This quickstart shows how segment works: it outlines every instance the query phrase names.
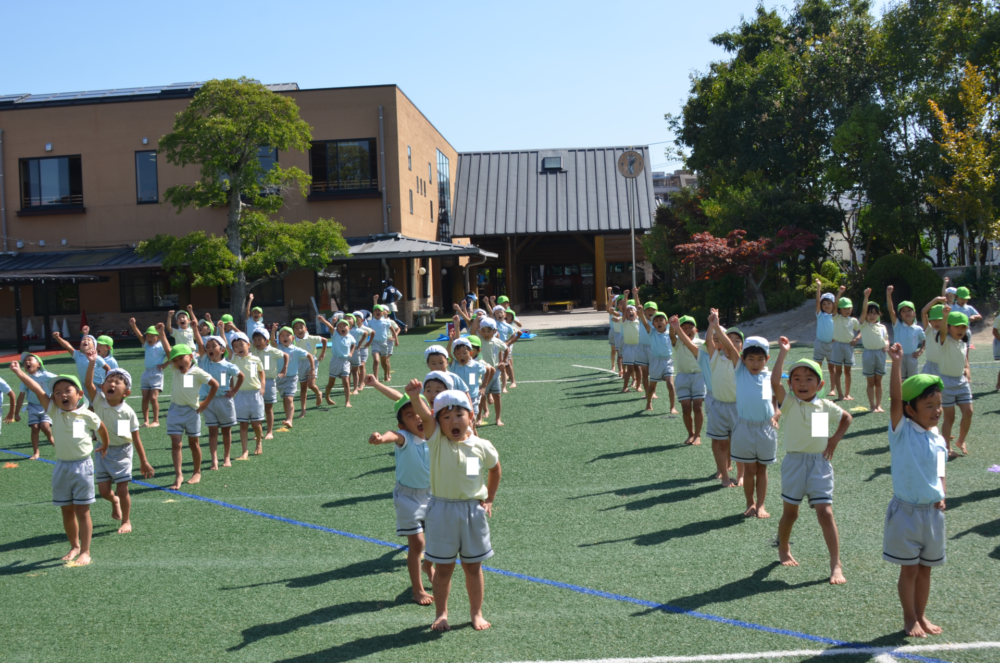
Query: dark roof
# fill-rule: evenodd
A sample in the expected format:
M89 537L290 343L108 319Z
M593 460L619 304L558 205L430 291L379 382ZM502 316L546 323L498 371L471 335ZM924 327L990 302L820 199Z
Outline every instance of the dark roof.
M0 256L0 272L52 273L113 270L136 268L147 268L159 266L159 255L149 259L144 258L136 253L132 248L76 250L53 252L23 252L16 255L8 255Z
M624 147L592 148L459 153L452 235L458 237L547 233L600 232L629 231L629 225L625 178L618 173L616 163L619 156L630 148ZM639 204L635 227L637 231L650 229L655 208L648 145L631 148L643 154L645 170L637 179ZM562 168L558 170L542 170L542 158L562 156Z
M110 280L108 276L73 274L31 274L29 275L0 275L0 285L26 285L38 283L45 283L54 285L65 284L90 283L105 282Z
M203 86L205 82L189 82L160 86L137 87L75 92L39 94L20 94L0 95L0 110L15 108L33 108L45 106L55 106L74 105L183 98L191 98ZM264 86L275 92L295 91L299 89L298 83L269 84Z
M352 257L358 258L381 259L437 257L456 256L482 256L495 259L498 255L470 245L453 244L429 240L410 238L397 233L384 234L372 235L365 237L345 238L350 248Z

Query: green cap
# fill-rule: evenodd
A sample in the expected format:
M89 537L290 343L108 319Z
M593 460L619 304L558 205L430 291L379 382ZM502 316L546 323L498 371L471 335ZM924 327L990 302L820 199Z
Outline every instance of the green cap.
M745 341L745 335L742 331L735 327L726 330L725 332L728 336L728 334L735 334L740 335L741 341Z
M787 369L789 377L795 368L801 367L805 367L813 371L821 381L823 378L822 367L816 362L807 358L802 358L791 364Z
M918 397L929 387L936 385L939 389L943 389L943 382L941 378L935 375L922 373L907 378L902 384L902 397L903 401L911 401Z
M263 311L261 307L254 307L251 309L251 313L255 312L259 312L263 315Z
M158 329L154 326L149 326L144 334L148 335L159 335L159 333Z
M234 321L233 316L230 314L225 314L220 317L220 322L227 323L233 323Z
M211 334L215 334L215 327L210 321L206 320L201 320L200 323L206 325L209 329Z
M506 296L501 296L496 299L498 304L504 304L509 302L509 298Z
M955 295L957 299L969 299L971 295L970 290L965 286L957 288Z
M113 339L105 335L97 337L97 345L105 345L110 348L109 355L113 355Z
M969 320L967 315L960 312L954 311L949 313L947 323L950 326L969 326Z
M880 305L876 302L870 301L869 300L868 305L870 307L874 306L876 309L880 311Z
M668 319L668 318L667 314L661 311L656 312L653 316L654 321L657 317L663 317L664 319Z
M509 314L515 317L516 319L516 314L514 310L509 308L507 308L506 310L505 308L505 313Z
M400 399L396 401L395 406L395 412L397 415L404 406L410 403L410 399L409 396L404 394ZM430 407L430 405L426 398L421 393L420 397L422 401Z
M294 335L294 330L290 327L286 326L279 328L279 334L282 332L287 332Z
M339 324L344 324L350 326L351 322L349 321L353 320L353 316L349 319L348 320L348 316L344 315L346 316L341 317L335 324L335 326L339 326Z
M679 325L690 324L697 326L694 318L689 315L685 315L679 319Z
M476 348L481 348L481 339L476 335L469 335L467 338L471 345Z
M897 308L897 312L901 311L904 308L908 307L915 310L915 307L912 301L903 301L898 304Z
M171 348L171 350L169 358L171 361L178 357L192 354L190 347L185 344L178 344Z
M943 320L943 305L939 304L934 306L929 310L928 319L933 321L934 320Z
M302 323L300 324L306 325L306 323L303 319L299 318L297 318L292 321L291 326L293 327L297 324Z
M655 311L659 311L658 306L655 302L649 301L643 305L643 309L651 309Z
M349 313L342 316L342 319L349 319L353 321L356 321L356 317L351 313Z
M49 383L50 393L54 393L54 386L61 381L69 381L75 386L78 391L83 391L80 381L75 375L59 375Z
M44 363L38 355L30 353L23 353L22 363L26 358L30 357L34 357L39 364L41 370L44 370Z
M849 298L843 297L838 300L837 307L839 309L849 308L853 308L853 303Z
M636 303L634 299L630 299L627 301L627 305L630 306L635 306Z

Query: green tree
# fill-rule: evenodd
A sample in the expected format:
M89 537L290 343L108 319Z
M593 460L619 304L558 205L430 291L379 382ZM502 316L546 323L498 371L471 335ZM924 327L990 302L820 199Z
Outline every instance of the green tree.
M298 108L293 99L274 93L252 79L211 80L201 88L187 108L176 116L173 131L160 140L160 151L172 165L200 167L198 181L168 188L163 198L180 212L189 207L226 206L229 214L224 238L198 231L182 237L162 234L140 244L137 250L147 256L162 254L161 264L176 280L196 286L231 285L230 311L238 325L243 326L246 298L253 287L269 280L280 279L293 269L322 269L335 257L349 253L340 225L331 220L291 223L269 218L284 205L284 194L297 187L303 196L308 194L311 178L297 167L283 168L275 162L266 172L259 159L263 152L307 151L311 141L310 128L299 116Z

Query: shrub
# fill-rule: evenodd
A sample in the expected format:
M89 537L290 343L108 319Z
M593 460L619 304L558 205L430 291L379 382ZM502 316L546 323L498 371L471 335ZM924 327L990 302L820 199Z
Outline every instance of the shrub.
M801 290L786 288L779 290L765 293L765 300L769 313L773 313L793 309L801 305L806 299ZM813 296L815 296L815 285L813 285Z
M842 282L842 274L838 263L831 261L825 261L822 265L819 274L820 277L839 286Z
M918 311L935 297L940 296L943 280L929 265L904 254L894 253L879 258L869 269L860 285L861 290L872 287L871 301L885 305L885 289L890 285L894 286L893 299L895 306L905 300L913 301ZM862 295L852 292L856 307L861 307Z

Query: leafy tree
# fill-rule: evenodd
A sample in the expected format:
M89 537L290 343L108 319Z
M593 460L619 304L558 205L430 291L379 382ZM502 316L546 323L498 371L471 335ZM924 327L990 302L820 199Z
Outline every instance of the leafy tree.
M161 234L140 244L137 250L145 256L163 254L161 263L176 281L208 286L231 285L231 314L242 327L246 300L251 288L266 281L283 278L291 269L322 269L335 257L349 253L340 225L331 220L290 224L268 218L285 204L283 195L296 186L304 197L308 192L311 178L298 168L282 168L277 162L265 172L259 158L263 151L307 151L311 140L310 128L299 116L299 110L293 99L276 94L254 80L244 78L209 81L201 88L187 108L176 116L173 131L160 140L160 151L171 164L182 167L198 165L200 178L193 184L176 185L166 190L164 198L180 212L189 207L227 206L228 220L224 238L198 231L182 237Z
M746 240L746 231L736 230L731 232L725 237L717 237L707 232L694 234L690 243L676 246L674 251L683 256L682 263L694 265L704 280L715 280L731 274L736 274L745 278L748 285L754 292L761 314L767 314L767 307L765 297L761 287L767 275L767 268L772 256L770 252L774 242L768 238L751 241ZM759 281L755 279L754 270L760 264L764 265L763 274Z

